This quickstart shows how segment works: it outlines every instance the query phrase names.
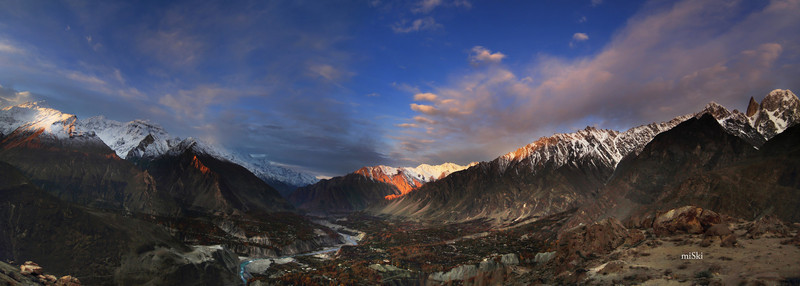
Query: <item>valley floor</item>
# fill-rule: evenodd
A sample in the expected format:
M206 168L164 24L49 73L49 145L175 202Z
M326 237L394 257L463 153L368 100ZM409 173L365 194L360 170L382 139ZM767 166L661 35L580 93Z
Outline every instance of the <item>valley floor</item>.
M626 228L613 219L565 231L569 235L559 236L559 232L572 213L566 212L547 217L498 226L486 221L474 221L450 224L441 224L396 220L356 213L334 222L350 229L362 230L367 234L354 246L344 246L335 253L297 257L252 272L248 285L300 284L312 285L346 284L351 285L441 285L528 285L532 284L647 285L797 285L800 281L800 238L797 225L781 224L780 233L769 227L752 236L754 222L734 221L727 224L738 239L732 246L722 247L722 237L705 238L703 234L675 232L655 235L652 228Z

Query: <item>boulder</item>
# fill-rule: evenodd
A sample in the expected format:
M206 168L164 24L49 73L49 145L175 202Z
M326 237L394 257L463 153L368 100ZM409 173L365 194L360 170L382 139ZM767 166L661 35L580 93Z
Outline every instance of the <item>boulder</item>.
M519 259L517 255L513 253L509 253L501 256L501 263L507 265L518 265L519 263Z
M67 275L68 276L63 276L56 281L55 286L80 286L81 284L80 280L78 278Z
M534 262L538 264L545 263L549 261L555 256L556 252L554 251L552 252L545 252L537 253L534 258Z
M447 282L455 280L466 280L473 277L477 276L478 272L478 267L475 265L462 265L457 267L456 267L447 272L437 272L429 275L428 279L443 282Z
M57 283L58 278L53 275L47 274L43 274L45 275L39 275L38 277L40 282L47 284L45 285L50 285L55 283L56 281Z
M714 225L722 222L722 216L713 211L707 210L694 206L686 206L679 208L670 210L657 216L653 223L653 229L656 235L660 236L686 233L695 234L701 234Z
M608 254L624 244L632 245L644 240L644 235L638 230L629 230L623 226L620 221L612 217L589 225L578 226L563 233L556 251L555 261L558 267L565 269L574 268L586 261L598 256Z
M762 236L767 235L784 238L790 236L790 228L779 219L773 216L767 216L758 219L747 225L747 229L746 236L749 239L756 239Z
M43 274L43 269L37 264L31 261L27 261L22 265L20 265L20 272L25 275L39 275Z

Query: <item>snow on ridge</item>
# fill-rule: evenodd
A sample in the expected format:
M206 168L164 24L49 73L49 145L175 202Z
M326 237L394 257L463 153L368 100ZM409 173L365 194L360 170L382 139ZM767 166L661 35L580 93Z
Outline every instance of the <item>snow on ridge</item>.
M698 117L705 113L711 114L727 132L756 144L770 138L791 126L800 122L800 99L789 90L776 89L769 93L760 105L758 110L752 117L748 117L740 112L732 111L711 100L701 112L676 117L669 121L638 126L631 128L624 132L587 127L586 129L571 133L558 133L548 137L542 137L530 144L496 158L502 170L507 170L510 166L521 163L528 164L534 173L548 164L556 168L575 160L588 159L615 167L623 157L630 153L637 154L658 134L674 127L692 117Z
M439 165L422 164L416 167L394 167L382 165L364 167L354 172L365 176L373 180L381 180L383 175L390 178L396 175L402 175L405 181L411 186L415 186L422 183L428 183L440 179L458 171L463 170L478 163L474 162L466 166L459 165L454 163L447 162Z
M86 132L93 132L123 159L130 155L137 157L156 157L166 153L175 144L181 140L177 137L171 138L167 132L160 126L145 120L135 120L123 123L115 120L107 119L102 115L88 118L80 121L79 128ZM141 146L142 142L148 135L152 137L153 141L145 146Z
M254 158L231 152L224 148L191 137L183 139L170 136L163 127L150 121L138 119L124 123L106 118L101 115L78 120L77 116L65 113L49 107L43 102L28 102L19 105L3 107L0 111L0 133L6 136L19 129L24 130L37 131L43 129L45 133L60 138L68 138L82 134L86 134L99 139L114 151L119 157L124 159L130 156L145 158L153 158L166 154L173 154L184 151L190 148L197 152L209 155L218 159L229 161L243 166L261 178L269 178L287 183L291 185L302 186L314 183L318 181L315 177L267 162L256 162Z
M77 135L75 128L77 117L74 115L65 113L49 107L43 102L29 102L17 105L5 107L0 110L0 133L7 135L19 129L23 130L32 131L42 130L46 133L61 138L67 138L71 136Z
M530 144L495 159L501 165L501 170L505 171L511 166L518 163L529 164L531 171L535 173L546 166L559 167L576 160L585 159L593 160L595 164L603 164L614 167L621 161L623 157L632 152L638 152L659 133L670 129L685 120L691 117L691 115L685 115L666 122L648 124L631 128L624 132L606 129L599 129L590 127L571 133L558 133L548 137L542 137Z

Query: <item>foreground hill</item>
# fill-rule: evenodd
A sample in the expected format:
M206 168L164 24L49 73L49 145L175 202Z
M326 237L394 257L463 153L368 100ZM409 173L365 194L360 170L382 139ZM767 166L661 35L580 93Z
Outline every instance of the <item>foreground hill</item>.
M3 179L0 183L0 216L7 219L0 220L0 257L5 261L34 261L56 276L69 275L77 276L85 285L108 285L112 282L131 285L149 282L162 283L168 281L190 283L212 282L221 285L228 285L236 281L236 256L230 251L214 250L214 255L192 261L190 257L200 255L197 250L182 243L161 227L147 222L116 214L98 211L65 202L38 188L13 166L0 161L0 173ZM174 262L160 269L152 267L160 259L170 259Z

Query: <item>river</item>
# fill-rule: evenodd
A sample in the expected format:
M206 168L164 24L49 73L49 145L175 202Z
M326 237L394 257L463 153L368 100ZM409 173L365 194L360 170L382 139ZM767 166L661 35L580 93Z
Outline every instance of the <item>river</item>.
M357 245L358 240L354 237L350 235L338 232L344 239L346 243L316 251L296 254L282 257L278 258L260 258L250 259L240 263L239 270L239 275L244 284L247 285L247 280L253 276L247 271L247 265L257 261L268 260L271 262L267 264L267 269L273 263L278 260L283 260L285 259L303 256L308 256L338 251L342 246L349 245Z

